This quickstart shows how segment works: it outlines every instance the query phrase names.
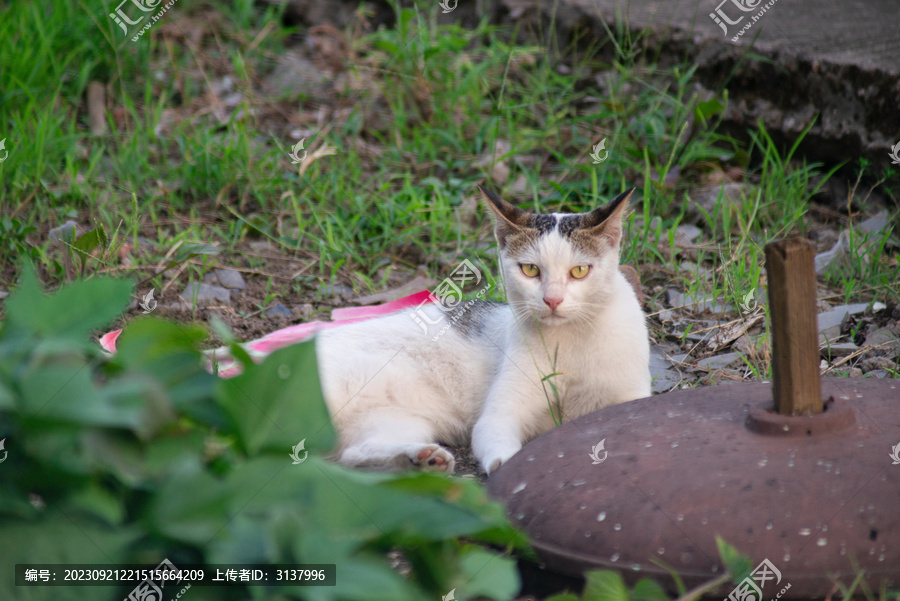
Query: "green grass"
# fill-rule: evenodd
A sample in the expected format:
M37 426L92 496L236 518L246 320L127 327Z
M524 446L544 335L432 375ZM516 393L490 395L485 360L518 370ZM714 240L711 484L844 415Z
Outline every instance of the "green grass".
M639 202L629 222L623 261L676 273L678 260L667 252L697 188L736 173L750 186L737 204L721 201L701 216L703 250L699 258L714 274L710 280L684 280L685 289L737 300L760 283L763 245L774 239L807 231L810 200L835 171L795 156L800 141L781 149L761 124L749 131L749 146L716 132L729 91L696 92L693 65L661 68L635 50L639 40L622 24L607 38L560 49L551 29L543 32L548 46L516 43L517 31L502 31L484 21L470 29L441 20L436 2L396 10L397 26L368 33L355 26L341 33L346 46L345 66L327 103L312 102L314 91L277 97L259 86L285 51L290 30L280 24L280 9L251 3L180 0L138 43L125 38L103 9L78 0L56 0L50 4L10 3L0 19L0 118L10 155L0 166L0 232L0 284L11 286L19 257L32 255L50 280L66 279L58 254L44 244L46 231L70 218L118 232L117 243L147 235L159 245L136 261L153 266L178 242L216 243L223 263L239 252L246 238L268 237L288 257L316 261L296 284L311 291L340 280L362 293L381 288L392 271L414 271L420 264L439 277L464 257L492 265L490 232L466 222L463 203L480 181L536 210L586 210L606 201L628 185L637 185ZM854 234L853 262L826 280L848 298L897 299L898 263L889 233L869 244ZM90 134L84 97L89 81L101 81L107 88L107 134ZM309 155L327 143L337 153L308 160L303 173L288 161L288 123L305 131ZM88 258L90 274L116 267L115 253ZM604 138L610 158L596 166L588 154ZM243 94L237 106L217 112L216 108L230 92ZM184 42L198 26L206 34L197 45ZM600 49L613 47L612 62L600 61ZM229 77L230 91L210 92ZM526 182L524 191L510 192L517 180ZM503 181L491 180L500 170L509 173Z

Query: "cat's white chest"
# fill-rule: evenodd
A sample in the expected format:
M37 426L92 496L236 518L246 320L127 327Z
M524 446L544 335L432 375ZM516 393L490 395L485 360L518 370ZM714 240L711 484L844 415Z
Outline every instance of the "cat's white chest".
M638 306L627 306L621 311L610 312L601 325L589 333L560 332L554 336L543 335L537 348L536 378L542 381L544 390L550 401L559 403L565 421L611 405L650 395L649 352L643 314Z

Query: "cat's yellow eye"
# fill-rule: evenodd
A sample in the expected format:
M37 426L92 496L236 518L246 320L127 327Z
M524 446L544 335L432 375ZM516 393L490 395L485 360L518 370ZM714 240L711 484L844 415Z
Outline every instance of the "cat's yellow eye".
M537 277L540 273L540 269L536 265L532 264L521 264L520 267L524 275L531 278Z
M570 270L570 275L575 279L582 279L587 276L590 270L590 265L580 265L575 267Z

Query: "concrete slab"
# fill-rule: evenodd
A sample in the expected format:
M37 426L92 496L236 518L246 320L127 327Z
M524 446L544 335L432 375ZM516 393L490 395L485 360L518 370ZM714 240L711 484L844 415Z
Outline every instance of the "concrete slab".
M562 48L575 37L568 35L580 30L582 41L586 24L600 40L607 38L601 19L615 32L615 21L627 21L632 31L645 30L643 53L658 57L661 62L689 60L697 62L697 75L705 87L714 89L726 83L731 97L724 125L736 135L743 134L761 118L777 141L794 140L818 113L818 119L799 151L809 158L833 163L864 156L878 166L890 165L889 149L900 139L900 27L900 2L889 0L816 1L810 0L562 0L538 4L530 0L503 0L503 5L518 19L539 10L542 23L549 24L554 12Z

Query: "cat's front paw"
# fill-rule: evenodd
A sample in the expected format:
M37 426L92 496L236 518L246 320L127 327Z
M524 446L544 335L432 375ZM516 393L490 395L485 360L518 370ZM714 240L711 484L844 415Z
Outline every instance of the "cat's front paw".
M488 475L489 475L496 471L502 464L507 462L512 456L516 454L521 447L520 444L514 448L510 446L510 447L503 450L488 454L480 459L483 468Z
M421 448L409 456L410 462L414 465L426 471L440 471L449 474L453 473L455 466L455 460L453 455L448 451L439 445L435 444L430 444Z

